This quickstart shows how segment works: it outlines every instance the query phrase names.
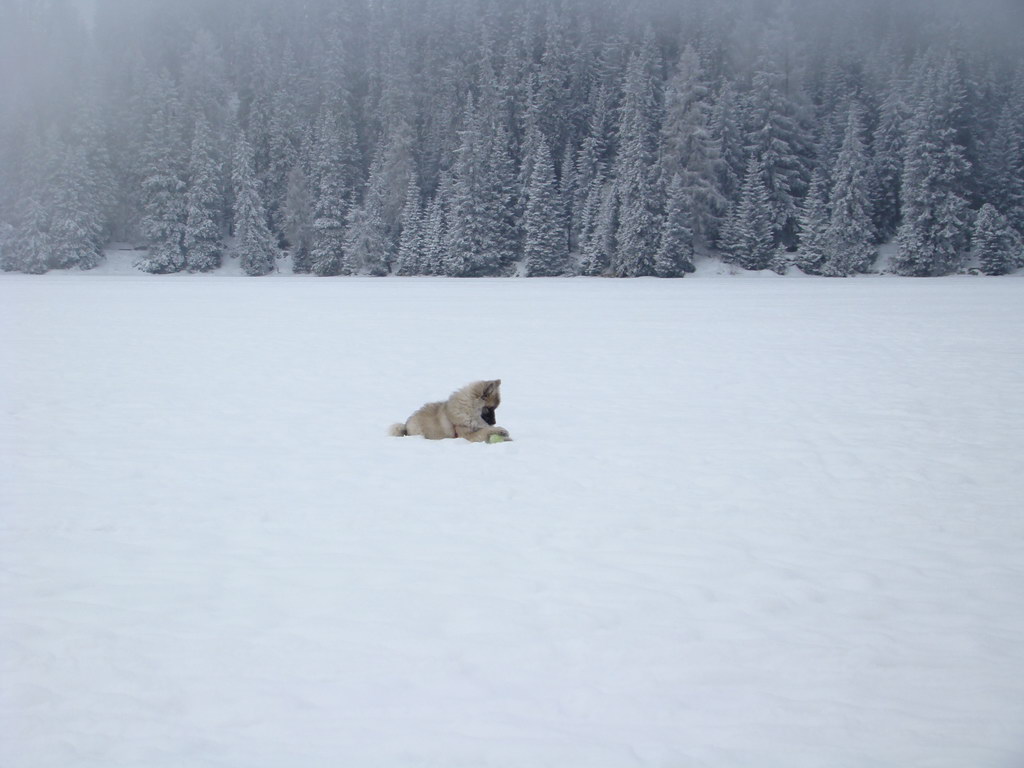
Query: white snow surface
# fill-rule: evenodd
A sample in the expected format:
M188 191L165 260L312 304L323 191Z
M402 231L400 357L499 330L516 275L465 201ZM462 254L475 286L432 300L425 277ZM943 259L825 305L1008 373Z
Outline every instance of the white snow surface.
M0 764L6 768L405 767L1019 768L1024 758L1024 281L1001 278L802 280L501 280L146 277L100 274L0 278ZM499 420L516 439L499 445L386 437L387 426L471 380L503 378Z

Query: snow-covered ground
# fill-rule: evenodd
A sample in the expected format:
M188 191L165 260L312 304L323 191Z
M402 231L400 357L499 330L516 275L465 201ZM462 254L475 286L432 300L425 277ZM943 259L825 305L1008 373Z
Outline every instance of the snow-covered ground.
M701 767L722 768L1017 768L1024 756L1024 281L1002 278L806 280L492 280L139 277L98 274L0 277L0 764L6 768L292 768L300 766L531 768ZM472 379L494 377L504 379L499 419L516 441L498 445L386 437L387 426Z

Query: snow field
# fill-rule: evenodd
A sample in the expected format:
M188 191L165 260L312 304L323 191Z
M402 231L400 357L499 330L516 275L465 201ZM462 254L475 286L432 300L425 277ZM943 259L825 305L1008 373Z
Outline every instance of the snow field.
M51 275L0 279L0 681L0 764L7 766L560 766L808 766L1016 766L1024 757L1024 521L1019 513L1024 492L1024 305L1017 280L437 280L172 278ZM498 445L388 438L386 426L474 378L504 379L498 421L516 440Z

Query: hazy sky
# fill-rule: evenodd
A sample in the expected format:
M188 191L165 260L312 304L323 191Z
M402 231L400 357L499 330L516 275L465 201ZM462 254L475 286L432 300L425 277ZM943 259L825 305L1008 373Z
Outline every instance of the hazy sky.
M932 8L933 12L951 12L967 26L985 29L994 41L1019 41L1024 25L1024 0L918 0L921 5ZM93 22L97 5L105 0L69 0L81 10L83 17L91 27ZM736 0L709 0L723 4L734 2ZM289 3L293 0L279 0L283 3ZM176 0L165 0L170 4Z
M91 26L94 16L95 7L97 0L72 0L72 3L78 7L82 13L83 17Z

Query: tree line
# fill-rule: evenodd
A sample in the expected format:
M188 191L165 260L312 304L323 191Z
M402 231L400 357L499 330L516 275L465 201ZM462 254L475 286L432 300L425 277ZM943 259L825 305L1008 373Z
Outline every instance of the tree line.
M739 0L710 4L694 0L218 0L99 0L88 18L67 0L0 0L5 23L0 35L0 89L0 268L28 272L97 265L111 241L142 247L139 267L150 272L207 271L234 257L251 276L272 272L286 253L293 270L321 275L542 275L684 276L698 253L711 253L741 268L846 276L874 268L881 243L895 243L890 269L911 276L945 275L975 264L987 274L1004 274L1024 265L1024 70L1013 4L813 0Z

